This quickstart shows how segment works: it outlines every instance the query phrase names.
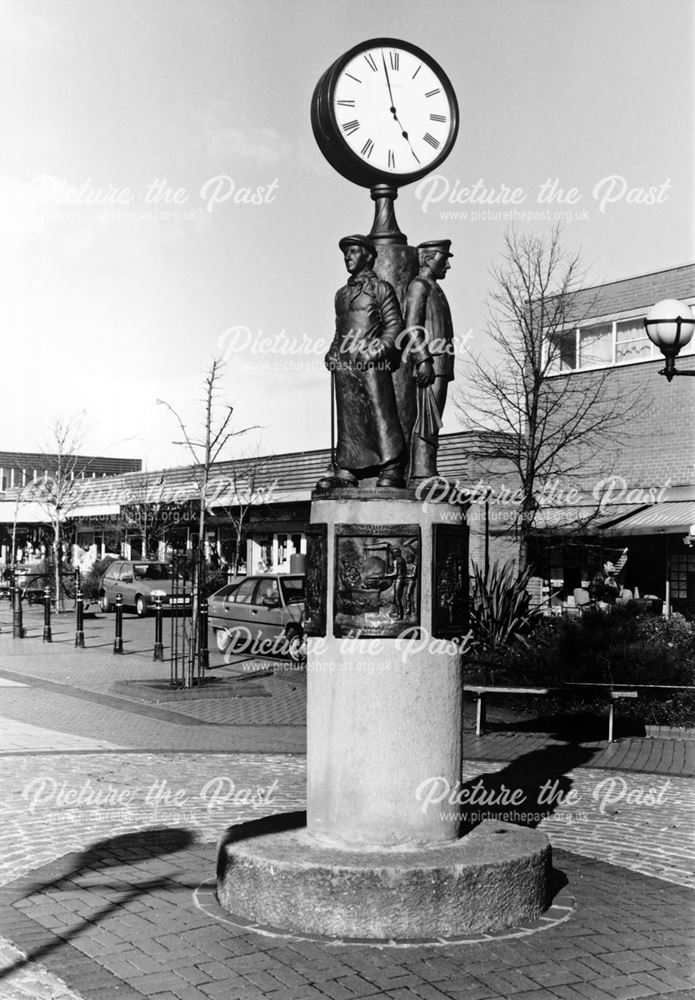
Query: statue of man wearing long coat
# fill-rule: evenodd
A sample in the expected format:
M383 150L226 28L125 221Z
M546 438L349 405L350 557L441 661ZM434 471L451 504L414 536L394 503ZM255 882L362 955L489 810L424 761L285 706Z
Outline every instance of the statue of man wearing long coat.
M397 411L392 374L399 364L398 336L403 328L403 319L394 289L389 283L377 277L372 268L378 252L368 236L353 235L341 239L339 243L350 277L335 295L336 326L334 339L325 359L326 367L334 373L337 416L336 468L331 479L320 480L319 487L357 486L361 477L378 474L377 487L400 487L404 485L403 472L406 457L406 447Z

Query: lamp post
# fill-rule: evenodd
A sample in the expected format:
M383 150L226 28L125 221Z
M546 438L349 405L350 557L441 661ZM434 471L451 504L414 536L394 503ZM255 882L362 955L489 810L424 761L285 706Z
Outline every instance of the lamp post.
M659 375L664 375L670 383L675 376L695 376L695 370L678 370L675 366L675 360L682 348L690 342L695 332L695 316L690 306L680 300L666 299L658 302L650 308L644 320L644 324L647 336L657 346L664 356L666 362L664 368L659 371ZM664 612L668 618L671 614L671 586L670 549L667 554L666 580L665 593L666 598Z
M678 370L675 366L675 360L681 349L690 342L695 332L695 316L690 306L680 300L666 299L656 303L648 312L644 322L646 333L650 340L660 349L666 360L665 367L658 373L665 376L669 382L676 376L695 376L695 370Z

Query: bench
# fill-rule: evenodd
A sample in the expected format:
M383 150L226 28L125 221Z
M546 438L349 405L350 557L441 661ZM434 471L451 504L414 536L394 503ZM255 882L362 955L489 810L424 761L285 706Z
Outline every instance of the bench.
M547 687L543 688L511 687L476 685L464 685L464 692L472 692L476 698L476 736L482 736L485 731L487 695L495 694L547 695L560 692L573 685L569 684L565 687ZM608 743L613 743L615 701L621 698L638 698L638 690L619 690L611 689L609 693ZM575 686L588 687L601 687L605 685L578 684Z
M509 694L546 695L559 692L560 688L554 687L537 688L519 687L507 687L470 685L464 685L464 692L472 692L476 698L476 736L484 735L486 716L486 702L488 694Z
M614 742L613 737L614 715L614 707L616 699L625 698L637 698L639 693L635 690L611 690L610 695L608 729L608 743Z

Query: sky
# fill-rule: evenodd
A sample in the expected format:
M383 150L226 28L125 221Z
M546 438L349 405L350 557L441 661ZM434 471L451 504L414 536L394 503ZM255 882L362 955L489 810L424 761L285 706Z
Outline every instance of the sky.
M400 189L395 211L410 243L449 237L454 255L445 285L458 341L483 354L490 348L485 328L491 269L500 263L506 227L502 190L521 189L517 229L542 236L559 220L568 251L579 250L591 285L694 261L693 14L692 0L296 0L0 0L1 149L0 168L0 319L4 364L0 409L4 450L50 451L56 417L75 418L83 453L140 458L149 470L189 461L166 399L195 436L202 423L202 381L214 357L224 361L219 400L234 405L234 428L259 427L233 438L223 458L329 447L329 377L321 361L334 330L333 296L347 278L337 239L372 227L370 192L338 175L321 155L310 128L310 101L317 79L345 50L371 38L394 37L426 49L446 71L459 98L460 126L456 146L432 177ZM457 203L458 192L477 185L487 204ZM445 414L445 432L459 429L453 408ZM459 359L457 383L466 376Z

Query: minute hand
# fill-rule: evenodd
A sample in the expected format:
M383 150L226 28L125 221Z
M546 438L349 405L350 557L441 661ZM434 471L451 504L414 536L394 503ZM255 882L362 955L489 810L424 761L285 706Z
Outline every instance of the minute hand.
M398 120L396 116L396 110L394 104L394 100L388 71L383 50L382 51L382 61L385 75L391 103L390 111L396 120Z
M410 142L408 134L398 116L396 110L387 67L383 51L382 49L382 60L388 89L391 102L390 111L396 123L397 123L401 130L402 137L407 141L413 156L419 165L420 162Z

